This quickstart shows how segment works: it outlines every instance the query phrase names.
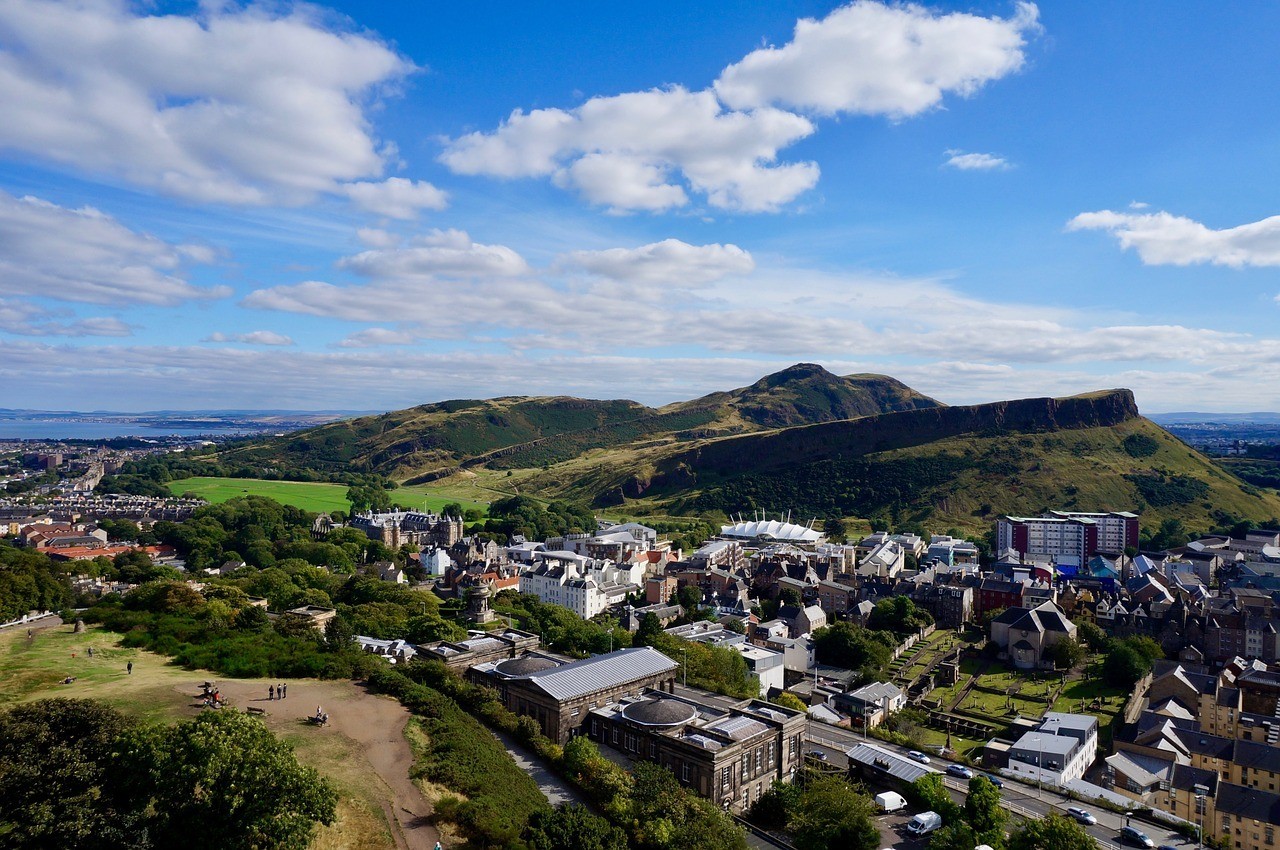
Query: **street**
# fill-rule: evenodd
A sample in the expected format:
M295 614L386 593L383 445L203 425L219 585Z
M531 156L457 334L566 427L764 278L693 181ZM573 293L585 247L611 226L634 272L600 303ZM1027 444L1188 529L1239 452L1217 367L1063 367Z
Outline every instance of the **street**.
M1118 832L1125 823L1125 817L1105 809L1071 799L1046 788L1040 790L1003 776L1004 784L1001 794L1010 811L1024 818L1040 818L1050 812L1064 813L1069 805L1084 808L1097 818L1098 824L1086 828L1100 843L1103 848L1118 846ZM864 740L860 733L810 720L809 726L809 750L824 753L827 763L843 767L847 765L845 753L849 747ZM1133 818L1132 824L1149 835L1156 845L1168 844L1177 847L1195 847L1196 843L1161 825ZM967 781L943 773L945 786L962 802L967 789ZM909 749L872 738L868 741L885 749L905 754ZM930 753L930 766L942 771L952 762Z

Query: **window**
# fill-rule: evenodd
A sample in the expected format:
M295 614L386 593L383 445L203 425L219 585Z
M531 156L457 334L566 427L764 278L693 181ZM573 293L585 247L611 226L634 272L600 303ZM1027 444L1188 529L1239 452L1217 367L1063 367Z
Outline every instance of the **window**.
M599 734L598 729L598 722L596 718L592 718L591 723L591 733L593 736Z
M727 791L730 787L731 783L732 767L727 766L722 769L721 787L723 791Z
M617 744L619 740L619 732L615 727L612 731L612 743Z
M690 777L690 766L688 762L683 762L681 770L681 778L683 782L688 782Z

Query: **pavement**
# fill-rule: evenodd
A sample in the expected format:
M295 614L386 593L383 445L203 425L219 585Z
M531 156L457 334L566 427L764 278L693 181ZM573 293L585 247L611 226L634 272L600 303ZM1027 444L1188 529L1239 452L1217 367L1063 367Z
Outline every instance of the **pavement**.
M498 738L514 761L532 778L552 806L557 806L563 803L579 803L595 811L594 804L567 782L544 766L539 758L534 757L511 736L494 730L490 730Z
M1074 806L1084 808L1098 819L1097 825L1085 827L1104 850L1119 846L1119 829L1127 823L1125 816L1072 799L1047 788L1038 789L1003 776L1004 784L1001 795L1007 807L1016 815L1029 819L1039 819L1051 812L1065 815L1065 808ZM860 733L810 720L808 750L825 753L828 765L847 766L846 751L855 744L865 740ZM1187 839L1163 825L1132 818L1132 824L1150 836L1156 845L1196 848L1196 841ZM943 774L944 784L961 803L967 790L967 781ZM943 771L954 762L930 753L930 767ZM869 743L904 755L909 749L871 738Z

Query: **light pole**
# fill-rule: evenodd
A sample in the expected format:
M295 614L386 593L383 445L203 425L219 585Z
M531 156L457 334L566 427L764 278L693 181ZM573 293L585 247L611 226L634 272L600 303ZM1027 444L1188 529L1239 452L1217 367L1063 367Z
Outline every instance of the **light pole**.
M1197 830L1197 846L1198 850L1203 850L1203 826L1206 795L1203 793L1197 793L1196 798ZM1197 786L1197 791L1204 786Z

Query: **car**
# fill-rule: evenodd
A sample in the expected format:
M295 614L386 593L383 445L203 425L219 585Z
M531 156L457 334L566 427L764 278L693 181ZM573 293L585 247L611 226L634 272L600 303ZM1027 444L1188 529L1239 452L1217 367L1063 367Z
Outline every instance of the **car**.
M1149 850L1154 850L1155 845L1153 840L1146 834L1135 827L1129 826L1123 826L1119 832L1119 838L1122 843L1126 843Z
M1173 845L1165 844L1156 846L1156 850L1179 850L1181 849Z
M951 764L946 769L946 773L950 775L966 779L972 779L974 775L972 770L964 766L957 764Z
M1002 789L1004 786L1004 781L999 777L988 773L982 775L998 789Z
M930 764L930 757L919 751L912 750L907 753L907 756L912 759L923 764Z
M812 750L807 753L807 756L820 761L827 761L828 757L827 753L819 750Z
M1095 825L1097 821L1096 817L1086 810L1078 807L1068 807L1066 810L1069 815L1082 825Z

